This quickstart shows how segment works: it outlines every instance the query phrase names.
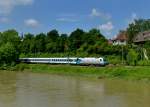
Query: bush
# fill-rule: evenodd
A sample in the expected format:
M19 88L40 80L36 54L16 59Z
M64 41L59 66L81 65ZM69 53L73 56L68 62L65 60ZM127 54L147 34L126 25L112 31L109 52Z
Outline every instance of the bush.
M106 57L110 64L114 64L114 65L118 64L122 64L120 63L122 62L120 56L116 56L112 55L113 56L108 56Z
M132 65L133 67L133 65L136 66L138 58L138 54L134 49L130 49L127 56L127 63L128 65Z
M0 64L2 65L6 65L4 64L9 65L10 65L16 61L19 57L18 53L13 45L14 44L12 44L8 42L9 43L4 44L1 46L0 47Z
M22 71L26 69L30 69L29 68L27 64L20 63L22 64L18 64L14 67L14 71Z
M150 66L150 60L142 60L138 62L137 65L140 66Z

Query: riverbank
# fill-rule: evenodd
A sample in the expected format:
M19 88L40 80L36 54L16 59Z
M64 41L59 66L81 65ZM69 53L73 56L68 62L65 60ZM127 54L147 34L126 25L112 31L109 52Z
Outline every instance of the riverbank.
M150 66L122 66L104 67L98 67L84 66L80 66L62 65L56 65L38 64L19 64L12 70L17 71L26 71L42 73L46 73L62 75L80 76L84 76L89 77L101 79L108 78L117 78L121 79L138 80L149 80L150 82Z

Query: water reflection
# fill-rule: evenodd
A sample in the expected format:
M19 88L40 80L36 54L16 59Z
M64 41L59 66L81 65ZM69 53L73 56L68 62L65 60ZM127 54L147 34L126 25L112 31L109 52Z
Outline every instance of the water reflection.
M0 107L142 107L149 107L150 105L149 98L150 100L150 94L149 92L150 88L150 84L148 83L131 82L127 81L119 80L91 80L84 78L65 76L59 76L47 74L31 73L23 73L5 72L1 72L0 75Z

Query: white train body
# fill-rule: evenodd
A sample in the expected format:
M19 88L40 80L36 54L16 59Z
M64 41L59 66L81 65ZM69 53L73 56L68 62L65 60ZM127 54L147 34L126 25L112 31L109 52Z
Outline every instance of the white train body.
M80 60L80 64L87 65L91 65L89 64L96 65L101 65L99 64L103 65L104 63L104 58L80 58L81 62Z
M108 64L108 62L103 58L72 58L74 57L70 58L70 57L68 58L20 58L19 60L20 62L29 63L38 63L53 64L66 64L81 65L100 65L104 66Z
M20 60L19 58L20 62L29 63L39 63L52 64L76 64L76 58L20 58Z

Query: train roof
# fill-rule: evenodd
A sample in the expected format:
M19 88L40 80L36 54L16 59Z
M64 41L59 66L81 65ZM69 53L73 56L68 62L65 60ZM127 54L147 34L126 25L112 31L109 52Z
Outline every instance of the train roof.
M97 59L97 57L61 57L63 58L59 57L51 57L49 58L19 58L22 59L78 59L76 58L81 59ZM98 58L102 58L104 57L100 57Z
M55 57L51 58L53 57L49 58L19 58L22 59L76 59L76 57L68 57L70 58L66 57L62 58Z

